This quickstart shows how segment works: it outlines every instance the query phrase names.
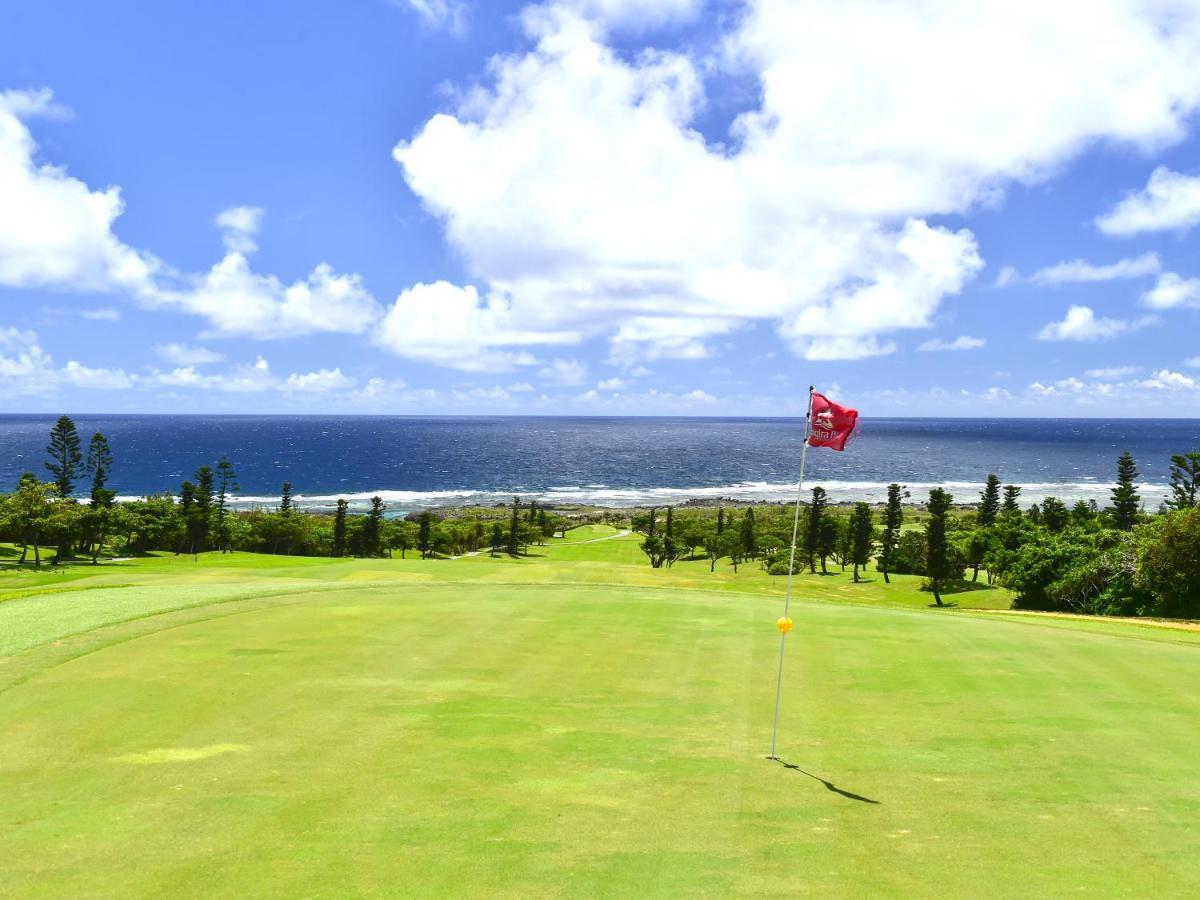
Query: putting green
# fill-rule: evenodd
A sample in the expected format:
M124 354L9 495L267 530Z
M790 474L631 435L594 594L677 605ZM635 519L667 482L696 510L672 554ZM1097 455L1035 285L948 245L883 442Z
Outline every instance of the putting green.
M1193 634L1118 626L1090 630L1013 616L816 602L798 604L788 650L780 764L767 762L777 648L778 598L750 590L758 576L700 591L707 567L661 574L604 561L627 556L628 539L549 548L544 560L379 561L288 564L245 556L193 565L167 559L98 577L138 587L82 589L0 603L0 624L24 622L25 647L0 661L0 845L5 895L330 895L384 893L461 896L795 893L853 895L1189 894L1198 892L1200 649ZM96 620L120 598L133 607Z

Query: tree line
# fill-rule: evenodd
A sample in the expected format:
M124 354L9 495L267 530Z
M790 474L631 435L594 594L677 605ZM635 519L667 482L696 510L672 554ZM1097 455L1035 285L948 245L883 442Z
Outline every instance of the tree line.
M829 562L851 569L857 583L872 562L886 583L892 574L920 575L936 606L944 606L943 593L985 578L1015 591L1019 608L1098 614L1200 618L1200 450L1171 457L1170 495L1156 515L1145 513L1137 487L1138 466L1129 452L1120 455L1109 507L1082 500L1069 507L1053 495L1022 510L1019 485L1003 485L995 473L988 476L972 509L955 509L953 496L941 488L932 489L917 522L906 528L904 501L910 497L901 484L889 484L887 501L880 513L862 501L845 510L830 507L825 489L814 487L796 526L797 548L794 563L791 552L792 512L782 507L749 507L742 511L653 509L633 516L632 527L644 536L641 545L652 567L669 567L679 560L707 557L712 571L720 559L728 558L733 568L754 561L773 576L802 571L829 574Z

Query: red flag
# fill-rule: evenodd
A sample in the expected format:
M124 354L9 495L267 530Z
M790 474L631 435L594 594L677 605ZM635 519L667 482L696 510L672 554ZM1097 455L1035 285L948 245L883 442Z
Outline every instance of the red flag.
M822 394L814 392L812 396L812 415L808 445L812 447L828 447L838 451L844 451L846 443L855 430L859 411L832 402Z

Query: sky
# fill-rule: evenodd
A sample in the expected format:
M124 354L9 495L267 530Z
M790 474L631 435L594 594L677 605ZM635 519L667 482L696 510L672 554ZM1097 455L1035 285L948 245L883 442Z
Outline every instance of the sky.
M797 415L812 384L870 416L1200 416L1200 6L1191 0L985 1L931 0L377 0L179 4L42 2L0 5L0 412Z

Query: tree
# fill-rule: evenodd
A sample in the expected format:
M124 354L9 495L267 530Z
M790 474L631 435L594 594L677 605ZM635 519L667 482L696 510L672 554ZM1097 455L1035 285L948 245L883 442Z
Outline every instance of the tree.
M994 525L1000 510L1000 479L994 474L988 474L984 490L980 493L980 502L977 515L977 523L984 528L989 528Z
M279 513L284 516L290 515L294 508L292 490L292 484L288 481L284 481L281 488L281 496L279 509Z
M83 461L80 440L75 424L70 417L62 415L51 430L47 452L50 458L45 465L53 477L52 482L60 498L67 498L71 495Z
M747 508L743 517L740 529L740 541L742 551L745 557L752 558L757 554L757 541L755 531L755 523L754 512L753 508Z
M490 555L494 557L503 549L505 540L504 529L501 523L498 521L493 523L491 528L490 551Z
M1070 515L1064 503L1054 496L1047 496L1041 505L1041 522L1051 533L1058 533L1066 527L1070 519Z
M195 475L196 482L194 491L195 505L193 513L194 527L197 539L194 545L193 554L208 547L212 518L212 512L215 493L215 482L213 470L208 466L200 466Z
M427 558L433 547L433 533L434 516L431 510L425 510L418 516L418 526L417 547L423 560ZM509 552L515 555L515 551L510 548L514 545L510 538Z
M646 539L641 543L641 548L648 558L653 568L660 568L666 558L666 547L664 539L657 532L657 508L651 508L647 524Z
M520 502L519 497L514 497L512 507L507 546L507 551L510 555L514 556L518 555L520 544Z
M928 507L930 518L926 526L927 574L937 607L942 607L941 590L944 580L952 574L952 570L946 534L948 512L953 499L944 489L936 488L930 491Z
M1014 485L1004 485L1003 492L1004 497L1002 507L1002 511L1006 514L1016 514L1020 512L1019 499L1022 491L1021 487Z
M1200 537L1200 506L1168 513L1155 522L1153 527L1147 526L1138 529L1138 537L1148 528L1149 532L1139 543L1135 583L1150 592L1155 598L1155 613L1160 615L1200 619Z
M820 560L822 574L828 575L827 560L834 552L840 536L840 530L838 520L832 516L822 516L818 524L818 533L815 547L815 551Z
M859 574L861 566L864 570L868 564L872 554L874 539L873 514L869 505L864 502L858 502L855 506L852 516L849 530L852 535L852 541L851 560L853 564L853 580L856 584L860 579Z
M879 568L884 576L885 583L890 583L889 573L895 549L899 540L901 527L903 522L903 510L901 502L901 486L895 482L888 486L888 497L885 516L885 525L880 546Z
M725 518L725 512L723 508L718 508L716 523L716 534L721 535L724 530Z
M55 485L40 482L33 473L27 472L21 476L17 491L6 500L7 518L23 548L18 563L26 563L28 547L33 547L35 566L41 566L40 547L43 535L47 527L50 511L48 496L57 490Z
M348 502L343 498L338 498L334 521L331 553L333 557L340 558L345 556L347 545L347 518Z
M90 494L91 502L94 507L109 507L114 499L114 493L106 488L113 461L113 457L106 437L99 431L91 436L84 470L91 475L92 481Z
M1200 450L1193 450L1187 453L1171 456L1172 463L1170 477L1172 496L1167 502L1168 507L1175 510L1195 508L1200 502Z
M226 521L227 513L227 506L230 494L239 490L236 473L227 456L222 455L216 467L217 473L216 519L218 541L222 553L229 552L230 536Z
M810 573L816 573L814 557L818 554L822 533L823 516L827 501L825 490L820 486L812 488L812 497L809 510L806 546ZM828 551L822 558L822 571L825 571L824 557L828 555Z
M364 521L361 535L363 556L374 557L382 555L382 542L385 507L382 498L374 495L370 500L371 506Z
M1135 460L1128 451L1124 451L1118 460L1117 486L1111 490L1114 525L1121 531L1132 531L1140 506L1140 497L1136 490L1135 481L1138 476Z

